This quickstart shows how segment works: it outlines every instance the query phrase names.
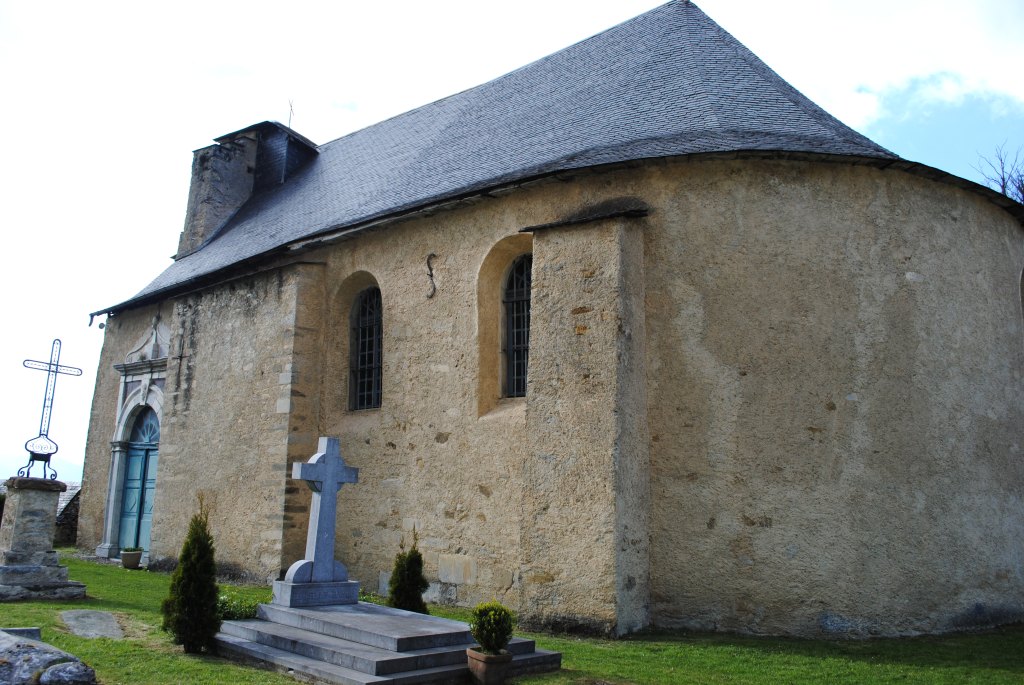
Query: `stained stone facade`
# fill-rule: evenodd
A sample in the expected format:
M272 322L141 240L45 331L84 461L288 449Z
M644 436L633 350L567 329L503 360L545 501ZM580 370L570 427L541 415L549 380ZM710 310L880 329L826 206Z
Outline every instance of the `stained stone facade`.
M416 530L435 598L464 605L497 596L529 623L623 633L650 625L786 634L890 635L942 631L1024 618L1022 455L1024 416L1023 207L969 182L899 158L839 123L800 95L688 2L673 2L517 72L320 147L273 122L241 130L196 153L186 227L175 263L137 296L109 309L92 414L79 524L79 544L113 556L125 529L145 542L151 559L176 555L200 491L209 503L219 559L275 580L304 552L310 491L288 474L316 451L318 436L335 436L360 482L341 491L335 549L353 577L372 589ZM509 397L507 273L522 256L532 254L526 396ZM353 309L373 287L380 292L380 342L361 337ZM352 410L353 385L379 379L379 406ZM159 443L132 439L139 417L150 410L159 420ZM138 471L138 512L130 472L154 463L152 486ZM379 377L363 354L379 352Z

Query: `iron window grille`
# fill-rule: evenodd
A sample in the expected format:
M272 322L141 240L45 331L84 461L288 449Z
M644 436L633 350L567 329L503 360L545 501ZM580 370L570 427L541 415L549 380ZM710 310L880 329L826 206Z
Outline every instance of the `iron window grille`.
M504 348L506 365L505 374L506 397L521 397L526 396L530 329L530 305L532 261L532 255L528 254L515 259L505 284L503 299L505 322Z
M350 409L355 410L380 408L382 400L382 300L379 288L373 287L359 293L354 307L352 321L350 372Z

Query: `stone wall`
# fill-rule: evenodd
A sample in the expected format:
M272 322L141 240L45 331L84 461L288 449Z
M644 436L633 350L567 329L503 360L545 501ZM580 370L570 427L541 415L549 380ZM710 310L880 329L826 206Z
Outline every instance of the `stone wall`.
M293 343L299 333L295 330L296 293L301 276L301 266L275 270L199 292L174 301L157 479L157 492L154 504L151 559L177 556L190 518L198 509L199 494L210 508L210 526L216 542L218 559L247 569L260 578L277 577L280 569L290 415L292 410Z
M493 339L501 324L500 315L480 321L475 306L480 268L496 245L522 227L523 217L501 213L502 203L489 203L410 222L325 250L326 298L321 316L326 325L320 369L320 425L312 432L340 436L346 461L360 469L360 484L343 488L338 527L339 549L353 576L374 590L387 575L401 544L412 545L414 531L424 555L432 598L465 604L496 597L517 606L521 589L519 548L520 512L524 497L521 472L530 449L526 427L526 401L521 398L479 403L477 395L481 354L477 342L483 326ZM384 309L383 405L378 409L348 412L349 314L356 294L370 282L380 286ZM519 236L518 249L510 251L497 273L505 273L516 255L529 250L530 236ZM432 299L426 261L431 252L436 290Z
M1016 284L1024 259L1024 234L1010 216L974 195L896 171L840 165L716 163L664 168L647 187L658 190L648 201L662 209L647 232L650 427L653 495L652 604L656 624L771 633L902 634L1002 621L1024 615L1021 554L1024 402L1024 338Z
M621 218L538 230L535 241L527 423L533 448L525 462L522 543L525 607L529 607L527 622L558 628L579 628L627 632L647 625L648 458L644 388L643 230L634 220Z
M77 528L80 506L80 491L79 489L63 508L59 510L55 523L54 544L55 547L66 546L75 546L77 539Z
M841 164L738 160L653 162L634 168L551 179L445 208L307 252L294 264L175 301L168 373L154 529L154 554L175 555L200 489L210 494L218 557L272 578L303 554L309 493L287 478L290 463L310 457L319 435L339 436L347 464L360 468L360 483L343 488L339 504L338 555L365 587L376 590L401 546L417 535L435 600L466 604L495 597L512 605L527 622L622 632L647 624L780 633L888 634L941 629L1017 615L1024 582L1018 563L1022 522L1019 425L1024 425L1024 343L1019 286L1024 234L1010 216L974 195L900 172ZM527 398L500 399L500 282L516 255L534 253L531 363ZM383 404L378 410L348 411L349 316L356 294L373 283L380 287L384 306ZM520 233L521 229L564 219L598 203L630 195L652 207L647 219L614 218ZM100 378L90 439L86 484L102 480L104 425L111 388ZM100 376L127 334L108 330ZM82 511L94 531L99 494L90 489ZM150 314L126 312L111 321L129 329Z
M117 428L119 389L121 377L114 364L122 364L135 345L152 327L154 318L159 317L165 321L170 319L173 309L170 302L123 312L107 319L104 331L104 340L97 371L86 446L77 537L77 546L93 551L102 541L107 491L110 486L111 446Z

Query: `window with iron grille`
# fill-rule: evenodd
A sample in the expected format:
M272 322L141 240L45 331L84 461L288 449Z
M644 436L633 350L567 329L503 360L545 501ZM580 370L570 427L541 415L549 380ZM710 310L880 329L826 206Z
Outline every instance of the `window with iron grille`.
M517 258L513 264L506 281L503 296L505 319L504 351L505 355L505 397L522 397L526 395L530 329L530 307L532 255L528 254Z
M359 293L353 308L350 355L350 409L356 410L381 407L382 395L382 302L379 287L371 287Z

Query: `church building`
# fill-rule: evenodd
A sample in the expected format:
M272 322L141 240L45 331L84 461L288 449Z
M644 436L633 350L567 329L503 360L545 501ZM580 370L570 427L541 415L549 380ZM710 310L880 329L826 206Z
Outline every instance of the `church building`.
M292 464L310 459L320 436L335 436L360 479L339 492L336 555L367 590L382 587L400 548L416 541L425 558L431 600L462 605L497 598L516 610L523 625L622 634L649 626L799 635L900 636L1024 620L1024 206L977 184L901 158L844 125L803 96L691 3L674 1L485 84L321 145L278 123L262 122L222 136L195 153L185 223L173 264L134 297L95 312L107 319L89 429L77 544L107 558L137 544L153 562L176 557L200 494L209 506L218 559L259 579L276 579L304 553L310 490L290 477Z

